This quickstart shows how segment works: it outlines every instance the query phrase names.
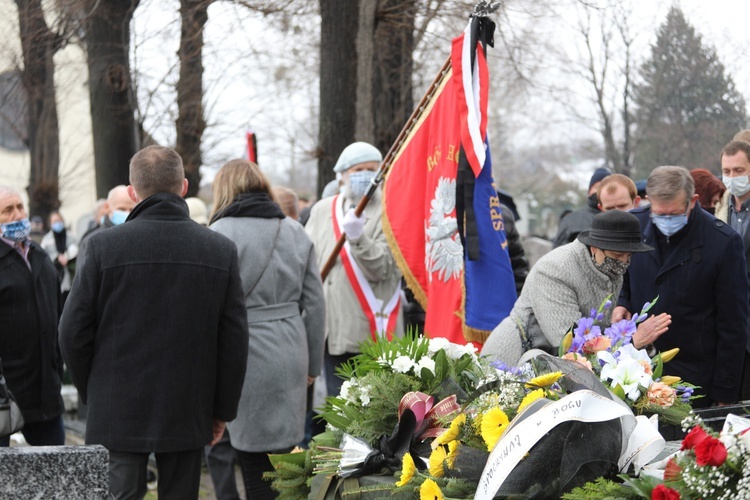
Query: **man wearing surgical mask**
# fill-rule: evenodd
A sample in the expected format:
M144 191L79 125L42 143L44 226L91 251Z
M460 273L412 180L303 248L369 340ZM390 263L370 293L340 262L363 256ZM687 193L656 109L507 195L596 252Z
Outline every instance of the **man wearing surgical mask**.
M333 170L341 176L341 194L321 200L314 205L305 228L315 246L319 267L323 267L341 234L346 235L346 243L323 284L326 298L326 328L325 371L328 396L339 395L342 380L335 375L335 368L359 352L359 345L363 340L402 334L403 322L400 304L400 274L389 249L381 224L382 207L380 188L376 189L360 218L355 215L354 209L368 189L382 160L379 149L365 142L355 142L343 150Z
M672 322L668 331L653 343L661 352L677 347L680 354L664 366L664 375L674 375L700 387L695 393L707 396L692 402L696 408L738 402L744 355L743 347L747 344L748 298L748 284L742 239L736 231L700 208L692 176L684 167L662 166L654 169L647 180L646 194L651 203L649 207L634 209L631 213L640 220L642 241L657 250L646 254L634 254L624 280L617 306L613 312L613 323L622 318L628 318L644 304L658 298L650 312L656 315L665 312L671 314Z
M92 234L100 230L116 226L124 223L135 205L135 204L128 194L126 185L118 185L111 189L108 194L104 208L105 214L99 222L99 225L91 229L84 234L79 244L78 261L77 266L79 267L83 264L83 260L88 239Z
M29 239L31 225L19 193L12 187L0 185L0 268L2 272L0 284L0 359L7 385L17 401L25 421L23 433L27 443L36 446L63 445L65 438L62 416L64 408L60 393L63 368L57 342L57 328L61 304L57 272L44 250ZM0 448L9 446L9 437L0 438Z
M744 243L746 265L750 267L750 143L737 139L738 136L746 139L748 131L743 131L723 148L721 154L722 180L727 189L720 202L716 204L716 217L727 223L739 233ZM745 351L744 367L741 391L741 400L750 399L750 340L748 340Z

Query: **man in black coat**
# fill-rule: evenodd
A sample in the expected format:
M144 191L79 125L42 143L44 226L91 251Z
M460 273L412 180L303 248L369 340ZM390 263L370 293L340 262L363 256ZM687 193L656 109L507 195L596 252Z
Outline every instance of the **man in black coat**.
M7 385L17 401L25 420L23 435L30 445L64 445L65 434L61 415L64 409L61 394L62 361L57 342L57 327L61 304L57 273L46 252L29 238L31 226L19 193L12 187L0 185L0 359ZM8 447L9 437L0 438L0 446Z
M159 498L197 498L203 446L222 437L225 422L235 418L247 363L248 335L245 305L239 276L237 247L230 240L191 221L183 195L188 191L181 158L174 150L153 145L138 152L130 162L130 196L137 204L124 224L90 235L83 264L78 271L60 323L60 342L63 355L82 400L88 404L86 443L104 445L110 452L110 491L117 498L142 498L146 492L146 467L149 453L155 453L159 473L158 490Z
M663 351L676 347L680 348L679 354L664 366L664 374L678 376L688 382L701 386L697 393L707 396L694 401L694 406L700 407L712 404L729 404L738 400L747 334L748 292L746 268L742 239L736 231L700 208L691 175L685 168L672 166L655 168L647 180L647 195L651 203L649 207L633 209L632 213L640 220L643 242L656 248L653 252L634 254L624 281L618 304L613 313L613 322L639 312L644 303L659 299L650 312L656 315L665 312L671 314L672 322L668 331L653 341L656 348Z
M587 206L569 213L562 218L559 225L557 234L553 241L553 247L556 248L571 242L575 240L580 232L590 229L594 216L601 212L598 207L597 190L600 182L612 173L607 169L602 167L595 170L590 180L587 202Z

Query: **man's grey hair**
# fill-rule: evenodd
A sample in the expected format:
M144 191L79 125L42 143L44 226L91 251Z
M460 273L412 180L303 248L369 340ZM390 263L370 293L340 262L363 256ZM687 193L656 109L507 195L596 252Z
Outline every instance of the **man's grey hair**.
M695 192L694 180L686 168L679 166L661 166L654 169L648 177L646 189L646 195L650 200L669 201L679 197L680 193L685 193L686 199L689 203Z
M0 198L4 198L8 197L12 195L16 195L20 197L20 193L17 189L13 187L8 185L4 185L0 184Z

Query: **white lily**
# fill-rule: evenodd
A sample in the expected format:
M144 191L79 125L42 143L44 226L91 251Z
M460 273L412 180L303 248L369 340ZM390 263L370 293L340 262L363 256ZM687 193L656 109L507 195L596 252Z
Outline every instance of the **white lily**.
M602 368L600 377L604 381L610 381L612 388L619 384L629 399L635 401L641 396L641 388L647 389L652 382L652 378L645 370L642 364L636 359L625 356L618 360L611 353L604 351L597 352L597 357L605 363Z

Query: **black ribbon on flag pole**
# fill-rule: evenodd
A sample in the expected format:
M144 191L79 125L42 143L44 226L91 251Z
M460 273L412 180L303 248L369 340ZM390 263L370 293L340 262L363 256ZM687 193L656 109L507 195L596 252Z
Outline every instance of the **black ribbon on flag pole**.
M480 249L479 238L474 208L474 199L475 177L466 157L463 143L460 148L460 152L456 182L456 214L459 234L467 256L471 260L480 260ZM471 69L473 74L475 69L476 49L477 43L481 43L485 50L488 45L494 48L494 37L495 23L489 19L487 10L480 10L480 6L486 2L480 2L471 17L470 43L472 48L471 55Z

